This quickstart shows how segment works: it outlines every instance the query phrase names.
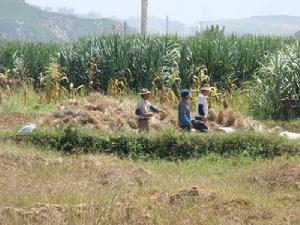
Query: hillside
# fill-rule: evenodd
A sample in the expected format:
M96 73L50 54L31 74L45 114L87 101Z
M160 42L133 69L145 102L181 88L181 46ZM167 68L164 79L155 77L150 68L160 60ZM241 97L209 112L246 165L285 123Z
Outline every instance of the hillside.
M46 12L38 8L25 3L24 0L0 0L0 40L6 39L11 40L34 41L66 41L79 38L79 37L91 35L97 35L111 32L113 24L118 24L119 21L108 19L99 19L95 20L89 19L85 19L69 15L61 15L57 13ZM122 25L118 30L123 30Z

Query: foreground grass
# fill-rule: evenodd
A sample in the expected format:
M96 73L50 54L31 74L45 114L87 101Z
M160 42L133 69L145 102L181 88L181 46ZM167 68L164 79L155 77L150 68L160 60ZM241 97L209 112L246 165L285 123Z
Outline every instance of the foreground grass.
M0 143L0 224L300 224L300 192L299 188L300 158L296 157L287 158L281 157L273 160L241 158L231 158L227 159L214 155L209 155L200 159L175 162L168 162L163 160L135 161L108 156L98 155L75 155L68 157L59 153L45 150L41 151L25 145L17 145L6 143Z

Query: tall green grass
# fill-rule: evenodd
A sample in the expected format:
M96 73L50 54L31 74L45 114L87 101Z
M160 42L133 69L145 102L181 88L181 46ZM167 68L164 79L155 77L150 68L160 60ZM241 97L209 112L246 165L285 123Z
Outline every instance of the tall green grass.
M225 36L221 33L208 34L206 33L186 38L175 36L156 36L122 35L117 34L98 37L83 38L77 41L65 44L19 43L0 43L0 63L11 70L15 67L17 61L21 61L24 67L28 69L27 75L35 78L52 62L58 63L71 81L77 86L89 83L90 63L96 64L98 68L92 71L92 78L94 82L94 88L106 91L110 79L126 78L130 89L137 90L142 87L150 87L154 78L158 75L165 76L176 73L182 78L182 87L190 87L191 79L195 72L195 68L203 65L207 66L212 82L216 82L219 86L226 87L228 76L238 78L238 83L251 80L254 73L265 59L266 53L275 53L286 45L293 46L297 45L297 40L293 38L250 36L238 37L234 35Z

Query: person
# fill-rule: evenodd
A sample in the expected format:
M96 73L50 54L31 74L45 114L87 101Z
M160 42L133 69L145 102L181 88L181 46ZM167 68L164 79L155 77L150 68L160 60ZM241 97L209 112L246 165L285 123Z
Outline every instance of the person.
M149 132L150 130L150 120L153 116L154 114L152 113L164 113L164 111L160 110L154 106L148 101L150 97L151 93L148 89L144 88L140 91L141 99L138 101L135 113L138 118L138 128L140 132Z
M187 89L185 89L181 91L181 100L178 106L178 124L181 129L185 131L190 131L192 127L191 115L190 110L189 103L191 96L192 96L190 91Z
M211 88L209 84L204 84L201 88L200 93L197 98L196 103L196 113L194 125L195 129L199 130L203 132L207 132L208 130L208 128L206 124L208 115L208 108L207 97L209 94L211 90Z

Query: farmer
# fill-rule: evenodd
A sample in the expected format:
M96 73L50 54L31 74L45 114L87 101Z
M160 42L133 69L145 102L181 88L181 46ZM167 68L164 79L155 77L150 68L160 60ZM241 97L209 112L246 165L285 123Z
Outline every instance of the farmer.
M149 132L150 130L150 120L153 116L154 114L152 113L164 113L164 111L158 109L149 102L148 100L150 97L151 93L148 89L144 88L140 91L141 98L138 103L136 108L135 113L138 117L138 128L140 132L145 132L143 131Z
M191 96L191 92L187 89L185 89L181 91L181 100L178 106L178 124L181 129L185 131L190 131L192 127L192 124L190 110L189 103Z
M208 115L208 108L207 97L209 94L211 90L211 88L209 84L204 84L201 89L201 91L197 98L196 103L196 113L194 125L195 129L199 130L203 132L207 132L208 130L208 128L206 124Z

